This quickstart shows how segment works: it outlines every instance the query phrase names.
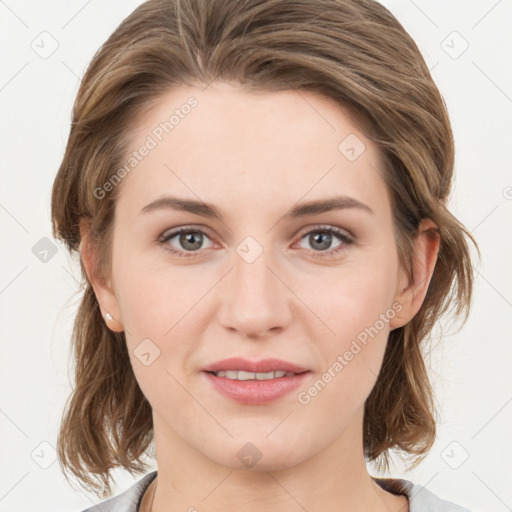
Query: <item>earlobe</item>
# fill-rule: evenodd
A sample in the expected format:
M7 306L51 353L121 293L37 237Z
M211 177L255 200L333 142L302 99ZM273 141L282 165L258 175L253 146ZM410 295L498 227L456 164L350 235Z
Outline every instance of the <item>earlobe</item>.
M80 255L82 263L88 278L92 286L102 314L108 328L115 332L122 332L124 328L121 318L119 305L116 296L109 280L97 275L95 271L96 251L92 244L89 241L88 235L89 229L89 222L84 219L80 222L80 232L81 236Z
M406 324L414 317L421 307L425 298L436 263L440 245L440 236L438 232L437 227L430 219L425 219L420 223L417 236L414 242L412 261L413 275L411 280L407 280L406 287L400 285L397 295L395 299L401 306L401 310L390 323L391 330L402 326ZM405 270L403 272L405 276Z

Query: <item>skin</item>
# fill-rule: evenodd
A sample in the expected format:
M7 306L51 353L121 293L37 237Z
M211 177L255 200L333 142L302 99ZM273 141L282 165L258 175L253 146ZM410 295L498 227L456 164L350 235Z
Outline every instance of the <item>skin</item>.
M390 197L380 171L382 165L380 152L336 102L309 92L283 91L254 94L234 84L215 82L206 87L183 86L166 93L133 128L133 149L140 147L152 129L193 95L199 103L122 181L115 215L111 278L103 281L92 273L95 251L86 243L81 255L103 313L109 312L115 320L106 323L114 331L124 330L133 369L140 387L152 406L159 482L152 511L222 511L408 511L407 498L386 492L370 478L364 459L362 434L363 406L376 381L390 330L405 324L416 314L425 296L438 252L438 241L427 236L433 225L428 219L421 223L413 257L415 275L412 281L400 266L394 237ZM234 355L256 360L275 356L312 370L302 388L266 405L241 405L217 393L200 372L208 364ZM350 346L357 335L398 304L400 310L307 405L298 402L297 393L308 389ZM373 213L355 207L292 219L282 217L298 203L338 195L349 196L369 206ZM215 204L224 221L169 209L140 213L143 207L166 194ZM173 227L190 226L208 231L197 251L180 242L179 235L159 246L158 238ZM314 238L320 227L334 226L352 235L352 244L346 244L334 235L326 250ZM352 162L337 147L348 134L355 134L366 146L362 154ZM250 264L236 252L237 248L247 235L253 237L264 251ZM148 337L161 354L146 367L133 352ZM263 455L253 467L246 467L236 453L250 441ZM165 244L188 254L192 257L179 257L165 249ZM141 510L148 510L153 484L146 493Z

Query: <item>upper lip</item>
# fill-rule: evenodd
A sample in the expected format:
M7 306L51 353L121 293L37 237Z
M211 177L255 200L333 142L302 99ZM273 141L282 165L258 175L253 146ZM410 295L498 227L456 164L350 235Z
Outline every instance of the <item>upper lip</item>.
M215 362L204 368L204 371L212 372L232 370L238 370L256 373L264 373L282 370L291 373L301 373L309 370L308 369L280 359L270 358L258 361L252 361L238 357L234 357Z

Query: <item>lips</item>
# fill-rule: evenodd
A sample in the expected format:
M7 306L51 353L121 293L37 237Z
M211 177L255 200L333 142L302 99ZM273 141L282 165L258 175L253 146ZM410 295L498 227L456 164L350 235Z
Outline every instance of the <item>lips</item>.
M226 398L245 405L263 405L284 397L294 391L312 375L311 370L287 361L271 358L258 361L252 361L241 358L229 358L212 364L204 368L202 374L207 382L218 392ZM280 376L284 371L286 375ZM261 374L270 374L265 376Z
M202 369L207 372L230 371L228 370L237 371L236 370L255 373L264 373L280 371L284 371L288 373L299 374L308 371L308 369L287 361L273 358L270 358L258 361L252 361L242 358L234 357L215 362Z
M288 376L266 380L237 380L224 377L218 377L214 373L205 371L201 374L209 385L223 396L228 399L244 405L262 405L273 402L290 394L307 381L313 374L309 370L298 374L291 374Z

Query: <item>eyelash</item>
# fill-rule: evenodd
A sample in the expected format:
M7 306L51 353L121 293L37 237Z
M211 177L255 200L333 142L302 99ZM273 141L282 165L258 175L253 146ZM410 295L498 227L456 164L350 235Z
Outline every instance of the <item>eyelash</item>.
M313 257L325 258L334 257L339 253L347 249L347 247L354 243L350 237L342 231L331 226L327 227L323 226L315 226L314 228L306 232L300 236L299 240L303 239L307 236L313 233L326 233L336 235L342 243L338 247L333 250L319 251L309 251ZM210 238L207 232L200 228L194 228L185 226L170 232L171 233L161 235L158 240L159 245L163 246L164 249L180 257L192 257L200 251L179 251L171 247L167 242L178 235L185 233L200 233Z

